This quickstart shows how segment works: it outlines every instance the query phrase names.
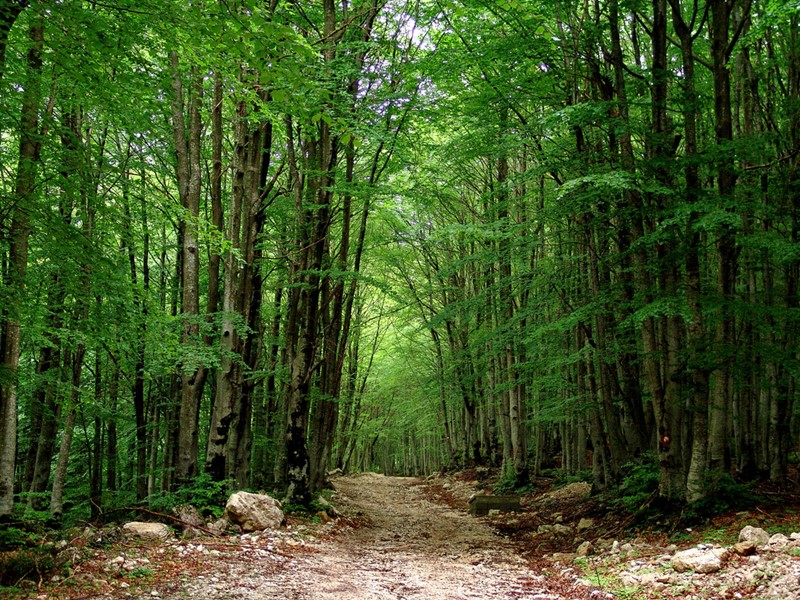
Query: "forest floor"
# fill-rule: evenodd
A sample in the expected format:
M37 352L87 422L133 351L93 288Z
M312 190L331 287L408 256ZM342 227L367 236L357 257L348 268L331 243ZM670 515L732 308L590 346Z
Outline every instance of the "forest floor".
M587 497L586 484L576 484L523 497L523 512L481 517L469 516L466 503L471 495L484 490L481 471L454 476L422 479L389 477L368 473L335 479L333 502L342 516L328 523L290 518L288 527L277 532L148 542L126 538L73 540L69 547L77 554L75 563L66 578L43 577L40 585L14 597L54 600L153 598L205 600L273 599L278 600L390 600L523 599L542 600L692 598L699 599L800 597L800 559L795 553L759 551L758 560L736 556L727 560L723 570L712 574L675 574L665 560L678 544L682 549L701 542L733 544L741 524L780 526L780 531L800 531L800 521L785 522L796 514L789 510L779 518L766 512L735 515L696 531L682 530L677 538L655 533L631 536L625 522L603 512L600 504ZM542 535L542 528L566 522L573 530L581 518L593 526L578 535L598 545L593 557L574 559L576 536ZM603 542L619 541L607 550ZM784 579L789 582L776 588L774 583Z

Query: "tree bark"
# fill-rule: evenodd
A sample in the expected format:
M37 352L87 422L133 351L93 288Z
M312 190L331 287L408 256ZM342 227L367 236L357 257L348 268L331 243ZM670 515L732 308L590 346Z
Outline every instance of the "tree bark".
M718 291L722 305L719 314L716 335L716 347L720 354L715 372L709 424L709 468L714 472L720 473L728 470L731 462L728 441L728 422L732 399L732 380L730 365L733 356L735 340L735 317L733 309L737 268L736 230L732 224L724 223L719 230L716 245L718 256ZM733 139L730 73L728 63L732 50L729 29L736 0L710 0L710 31L714 93L714 112L716 140L722 151L717 166L717 187L720 205L726 213L733 212L736 179L733 154L727 147ZM749 0L745 0L745 4L749 7Z
M182 287L181 310L183 318L182 341L187 350L200 344L199 333L200 329L199 288L200 252L198 236L198 227L202 177L200 152L202 125L200 111L203 88L203 77L192 70L190 77L191 88L185 105L183 80L177 53L173 51L169 53L173 92L172 105L172 116L176 161L176 172L181 203L187 214L182 223L183 234L182 245ZM178 424L176 483L185 483L198 474L199 409L208 370L201 360L194 359L181 365L181 397Z
M55 521L60 522L63 514L63 495L74 429L80 396L81 375L85 353L85 347L81 343L72 354L71 365L70 391L67 408L67 416L65 420L56 467L50 503L50 514Z
M28 265L29 239L31 232L30 212L36 202L37 186L36 181L40 157L39 114L41 96L40 83L43 62L44 32L42 17L38 16L33 20L29 30L31 45L27 57L27 69L22 101L20 124L20 145L15 188L15 205L13 211L11 230L9 272L5 285L8 301L0 312L0 415L0 518L10 515L13 510L14 480L17 446L17 370L19 365L21 345L21 308L24 303L25 279Z
M44 504L41 496L48 488L58 429L58 422L60 414L60 404L57 400L57 387L62 378L61 351L61 339L54 333L63 326L64 299L65 295L58 273L53 275L49 291L54 295L48 304L53 308L48 316L48 331L45 335L50 341L40 349L36 372L39 384L31 403L31 422L30 439L24 485L29 494L27 505L32 509L41 510Z
M686 293L691 315L687 330L687 339L690 355L689 363L692 367L692 440L691 457L687 472L686 495L687 502L695 502L704 497L706 492L708 461L708 433L709 373L704 356L707 351L701 299L702 295L702 284L700 254L700 235L697 229L699 214L694 208L699 199L701 188L697 158L697 97L695 85L695 65L693 43L699 32L692 32L683 16L679 0L670 0L674 28L681 45L683 76L684 158L686 162L685 173L686 200L692 208L688 221L685 237L685 253ZM698 16L695 5L695 11L689 22L694 23Z

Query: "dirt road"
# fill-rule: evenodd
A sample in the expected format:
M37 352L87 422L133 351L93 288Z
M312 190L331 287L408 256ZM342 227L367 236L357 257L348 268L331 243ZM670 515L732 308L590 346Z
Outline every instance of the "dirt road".
M512 599L558 600L568 598L590 598L589 589L564 584L563 578L548 579L531 571L509 543L496 535L482 520L427 500L417 480L364 474L358 476L338 479L335 483L337 506L364 524L341 533L328 540L307 543L291 552L278 565L257 560L225 561L228 565L218 572L163 589L160 597L181 597L226 599L330 600L417 599L421 600Z
M576 528L589 492L587 484L574 483L527 499L524 513L493 519L469 517L465 509L469 495L483 488L478 479L439 477L430 481L366 474L336 479L334 503L345 516L325 525L294 518L287 528L250 534L145 540L121 536L116 526L98 530L87 528L62 550L75 566L56 575L42 574L38 585L31 581L12 598L44 600L138 600L146 598L206 600L509 600L608 600L616 597L705 599L764 598L800 598L798 547L800 532L794 515L785 521L797 532L760 548L751 556L730 555L718 573L677 572L670 563L677 546L666 547L663 535L606 544L619 524L613 521L611 533L602 520L588 535L598 545L594 554L577 567L569 554L556 558L554 552L574 549L577 539L557 537L540 530L544 524L561 523L565 514ZM583 584L580 576L616 592L619 596ZM720 547L700 539L690 546L706 549ZM752 519L746 513L733 529ZM770 516L764 510L760 523L768 524Z

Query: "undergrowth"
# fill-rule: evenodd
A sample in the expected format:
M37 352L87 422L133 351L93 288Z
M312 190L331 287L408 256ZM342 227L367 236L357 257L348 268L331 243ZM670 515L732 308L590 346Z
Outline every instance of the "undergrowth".
M647 453L635 461L627 464L623 468L626 473L619 488L608 494L605 499L612 505L631 515L634 524L659 527L668 524L670 528L705 521L728 510L747 510L764 500L754 492L752 484L739 482L727 473L709 473L701 499L688 505L681 499L671 502L659 498L659 466L657 456L653 453Z
M45 534L41 532L42 524L37 521L23 521L4 527L0 529L0 593L0 598L5 593L10 593L25 580L36 580L40 581L54 572L66 566L66 560L59 557L54 545L48 542Z
M214 481L209 474L204 473L197 476L188 484L173 492L164 492L149 498L149 508L155 511L167 513L173 508L185 504L189 504L195 507L203 516L217 518L221 518L232 484L230 480Z

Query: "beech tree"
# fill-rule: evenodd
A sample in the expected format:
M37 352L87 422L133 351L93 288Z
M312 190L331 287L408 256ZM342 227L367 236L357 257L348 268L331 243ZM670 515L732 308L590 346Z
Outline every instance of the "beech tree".
M156 507L200 488L266 487L293 503L309 503L325 485L328 468L373 469L408 474L484 465L501 469L503 486L519 488L552 469L591 479L596 490L613 494L635 464L657 471L660 503L699 503L731 483L764 479L787 487L790 452L797 440L797 354L800 47L797 6L734 0L530 4L481 0L179 3L118 0L111 4L19 2L0 2L0 140L4 167L0 172L0 515L49 513L68 522L136 501Z

